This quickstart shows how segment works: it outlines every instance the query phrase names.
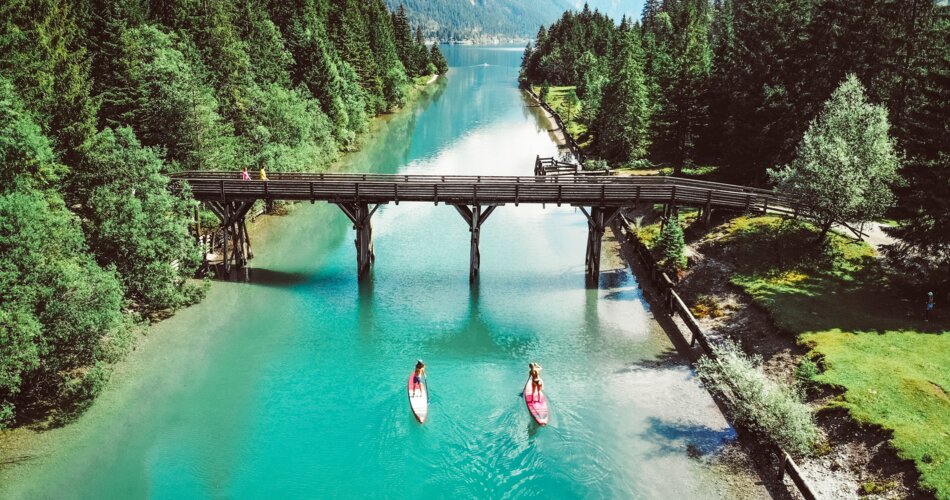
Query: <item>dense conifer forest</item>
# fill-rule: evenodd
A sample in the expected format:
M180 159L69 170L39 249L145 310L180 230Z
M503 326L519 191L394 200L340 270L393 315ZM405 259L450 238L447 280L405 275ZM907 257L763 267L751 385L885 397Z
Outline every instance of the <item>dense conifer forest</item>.
M867 0L843 2L835 0L647 0L640 20L624 18L618 22L586 6L579 12L566 11L556 23L541 28L524 53L521 75L524 84L574 86L582 104L576 120L585 125L590 136L577 138L590 147L588 153L615 166L642 167L669 166L676 175L698 165L716 167L718 179L783 189L816 200L828 194L862 200L847 209L854 220L869 220L884 211L897 222L890 230L900 241L888 251L894 263L909 279L947 287L950 275L950 7L930 0ZM836 175L812 168L824 161L840 166ZM851 143L857 157L838 156L846 150L837 145ZM855 122L871 135L855 137Z
M428 48L401 8L391 13L382 0L231 1L65 0L10 0L0 4L0 234L0 427L45 417L70 418L98 391L108 374L106 364L119 358L130 346L135 328L145 316L196 301L201 288L186 285L201 257L188 228L193 204L187 193L169 193L167 173L191 169L310 171L325 168L343 151L354 150L371 117L403 106L416 77L447 72L447 63L436 46Z

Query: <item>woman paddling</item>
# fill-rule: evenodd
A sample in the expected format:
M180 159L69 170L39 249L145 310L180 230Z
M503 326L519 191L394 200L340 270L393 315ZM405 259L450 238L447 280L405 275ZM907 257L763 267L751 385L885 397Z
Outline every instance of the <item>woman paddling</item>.
M426 376L426 372L425 365L421 360L417 360L417 363L414 371L413 378L413 393L419 389L421 397L421 389L422 377Z
M541 365L535 362L529 362L529 376L532 382L532 390L531 392L532 400L539 400L543 384L543 382L540 376L540 373L542 369Z

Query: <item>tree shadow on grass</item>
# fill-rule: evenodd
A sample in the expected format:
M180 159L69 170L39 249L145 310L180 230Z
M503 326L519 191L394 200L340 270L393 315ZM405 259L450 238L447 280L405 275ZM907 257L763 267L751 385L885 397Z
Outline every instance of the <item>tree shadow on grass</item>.
M710 239L716 243L705 248L713 255L733 265L736 273L730 280L752 296L756 303L763 307L781 329L791 334L838 329L845 331L914 331L928 333L940 333L950 330L950 319L938 311L928 323L923 319L925 291L905 291L899 284L899 276L892 275L867 245L833 233L823 246L816 243L816 230L808 223L775 217L739 217L717 228Z

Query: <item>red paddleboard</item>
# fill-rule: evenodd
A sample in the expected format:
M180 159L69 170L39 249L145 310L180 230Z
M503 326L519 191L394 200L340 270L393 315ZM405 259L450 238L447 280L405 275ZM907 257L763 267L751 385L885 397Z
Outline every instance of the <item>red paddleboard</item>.
M409 376L407 388L409 399L411 409L415 417L420 423L424 423L427 417L428 411L428 396L426 384L424 380L415 388L413 383L414 375L414 370Z
M546 425L548 423L550 414L547 399L541 391L536 402L531 394L532 384L531 378L529 376L524 391L524 398L529 411L536 423L542 426Z

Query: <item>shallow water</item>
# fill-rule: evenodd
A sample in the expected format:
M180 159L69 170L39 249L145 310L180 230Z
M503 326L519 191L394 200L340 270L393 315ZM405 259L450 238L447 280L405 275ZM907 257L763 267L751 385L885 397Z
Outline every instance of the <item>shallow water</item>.
M584 289L585 218L572 207L501 206L483 226L481 280L475 289L468 284L469 235L467 226L451 206L407 203L382 207L373 218L377 261L369 279L358 285L352 230L344 215L330 204L299 205L290 216L269 218L256 242L248 282L216 282L205 301L155 326L90 411L72 426L33 436L35 457L0 472L0 497L77 498L466 497L569 497L716 498L736 495L728 478L707 459L688 458L686 448L712 455L735 435L656 323L627 269L605 269L599 290ZM531 175L535 155L553 156L558 150L515 85L521 48L443 47L453 69L409 111L384 119L361 152L347 158L347 170L410 173ZM553 414L550 426L535 427L519 395L530 359L540 361ZM427 361L431 396L430 420L419 426L410 413L404 383L417 357Z

